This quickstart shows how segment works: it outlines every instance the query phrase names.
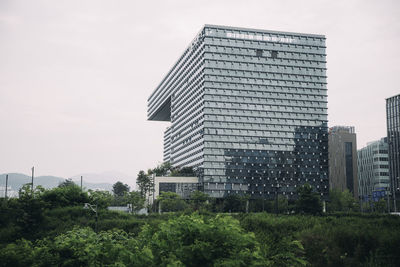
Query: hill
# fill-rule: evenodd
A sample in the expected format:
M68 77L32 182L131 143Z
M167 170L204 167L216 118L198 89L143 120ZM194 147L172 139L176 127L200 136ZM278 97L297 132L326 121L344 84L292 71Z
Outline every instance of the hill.
M19 173L9 173L8 183L8 187L11 187L11 191L18 191L24 184L31 183L31 176ZM57 186L62 182L66 180L65 178L53 176L39 176L34 178L34 186L40 185L47 189L53 188ZM112 191L112 184L106 183L90 183L83 181L83 187L87 189L94 189ZM5 187L6 174L0 174L0 186L1 188ZM80 186L80 181L76 180L74 182ZM3 192L0 192L0 196L4 194ZM0 190L3 191L4 189Z

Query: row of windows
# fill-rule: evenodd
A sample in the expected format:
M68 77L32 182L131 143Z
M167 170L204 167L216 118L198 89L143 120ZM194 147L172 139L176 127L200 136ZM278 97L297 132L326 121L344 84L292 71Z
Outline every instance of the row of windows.
M279 184L255 184L233 183L207 183L204 185L204 189L209 190L248 190L255 186L255 188L259 187L259 189L263 190L263 188L269 188L270 191L272 187L273 188L278 188L281 192L286 190L290 190L291 191L298 187L299 186L300 187L301 185L294 184L290 185L289 184L283 185ZM328 188L328 186L326 185L322 185L323 188ZM315 188L320 188L320 185L316 185Z
M298 132L292 131L274 131L269 127L262 128L261 130L254 129L237 129L227 128L207 128L203 131L207 136L209 138L217 140L219 137L215 135L220 135L236 137L246 137L257 138L251 140L258 141L263 143L267 143L270 141L275 141L280 138L293 139L293 141L298 143L303 141L307 141L325 143L327 138L326 139L326 134L322 133L318 134L318 133L313 134L305 133L303 134ZM300 140L304 138L306 140Z
M323 121L303 120L301 124L300 123L296 124L294 123L290 125L287 124L287 121L283 120L277 120L275 121L271 121L271 123L267 123L263 128L260 122L256 123L250 122L244 123L246 122L234 122L212 121L205 121L204 124L205 128L227 128L235 130L236 129L249 130L265 130L274 131L291 132L295 129L300 127L306 125L310 127L317 127L327 123Z
M326 76L326 70L323 68L319 68L308 66L294 66L278 65L258 63L252 63L248 62L227 60L207 59L205 62L205 67L212 69L228 69L232 70L241 71L266 72L273 74L280 74L301 75L305 75Z
M242 127L234 127L236 123L220 123L213 128L211 127L205 127L205 134L218 134L219 129L226 134L236 134L239 136L247 135L261 138L268 137L280 137L289 138L293 139L293 134L298 142L300 138L305 139L319 139L324 145L327 141L327 133L323 130L323 127L315 127L315 129L320 128L321 133L301 133L298 128L300 127L293 128L293 126L275 125L269 124L268 128L262 129L264 131L260 132L252 128L255 125L251 124L238 124ZM208 124L207 122L204 124Z
M282 33L276 32L270 33L267 31L263 31L240 29L236 29L228 28L230 29L218 28L212 28L207 26L203 32L203 33L206 36L237 38L250 38L255 41L263 39L264 41L272 38L280 38L276 40L272 41L273 43L277 42L278 44L282 41L284 42L288 39L292 39L291 43L294 41L299 44L309 45L316 46L324 46L325 42L325 37L319 37L310 35L306 35L293 33ZM284 38L283 40L279 39Z
M257 79L263 81L267 80L270 81L286 81L307 82L326 83L326 76L307 75L287 74L277 73L273 73L258 71L259 72L253 71L240 70L220 69L215 69L205 68L204 70L206 77L211 75L216 76L223 76L223 78L233 79L238 78L242 80L245 79Z
M274 144L282 144L295 145L299 147L303 146L311 148L312 147L318 147L318 143L322 143L322 140L315 139L309 140L302 140L291 138L278 137L260 138L259 136L235 135L227 135L229 134L224 135L205 135L204 138L205 141L216 142L220 142L243 143L251 143Z
M282 106L280 105L271 105L271 103L264 105L264 109L253 110L255 108L239 109L227 109L226 105L224 106L225 101L221 101L213 105L218 105L222 107L208 107L208 104L204 109L204 113L208 115L222 115L234 118L241 115L242 116L246 115L251 117L254 116L260 117L260 121L270 118L272 120L268 115L272 115L286 116L286 118L300 117L306 115L310 116L317 115L326 115L327 107L309 107L289 105ZM249 105L242 105L246 107ZM214 101L207 101L210 102L216 102Z
M327 121L327 114L321 109L316 112L312 109L317 110L317 108L286 107L280 110L268 109L261 110L243 109L237 109L231 110L229 106L224 106L226 107L210 108L206 107L204 110L204 115L206 120L219 121L226 121L247 123L250 121L255 123L256 126L258 122L259 123L268 122L268 124L274 124L274 122L280 122L284 121L286 123L301 124L301 121L312 120L323 121ZM297 120L301 120L300 122Z
M215 100L211 101L205 101L204 106L211 108L235 108L239 110L243 110L264 111L269 109L273 106L280 106L281 108L290 107L297 107L299 111L303 108L313 109L318 108L322 108L327 109L327 105L326 102L318 101L311 101L313 100L308 101L290 100L273 99L269 100L266 100L264 104L253 103L242 103L239 101L236 103L223 101L223 100L219 101Z
M211 84L205 85L204 89L206 93L211 93L217 95L236 96L253 97L256 99L263 96L272 96L284 98L320 97L325 100L327 96L326 90L320 89L297 88L287 87L280 87L252 86L244 86L241 83L239 88L238 84L232 84L232 83L227 86L222 87Z
M204 145L205 148L211 148L224 149L228 148L235 149L233 148L244 149L266 149L287 150L302 149L302 151L306 151L310 153L314 153L318 151L322 151L323 152L327 151L327 147L315 146L301 146L290 144L285 143L269 144L251 143L229 142L213 142L207 141Z
M289 44L275 43L271 42L271 43L252 41L233 39L219 38L204 38L204 43L207 47L211 46L226 47L226 48L230 47L241 48L245 51L261 48L271 50L275 50L291 52L304 53L310 54L325 55L326 52L325 47L314 47L303 45L293 44L287 45Z
M293 118L288 117L280 118L279 116L259 117L255 115L250 116L246 114L248 116L238 116L209 115L205 114L205 120L207 123L207 125L211 125L217 129L219 124L229 124L231 129L241 129L240 124L244 126L243 130L267 130L275 128L279 125L296 126L308 124L319 125L322 123L327 121L326 115L315 115L303 114L297 115ZM237 134L240 135L240 133Z
M286 85L273 85L268 83L268 80L264 83L250 83L252 82L244 83L236 83L231 80L215 81L217 80L206 80L204 84L206 88L207 87L226 89L233 89L237 88L238 89L247 90L251 89L252 91L256 88L259 91L274 91L283 93L290 92L298 92L298 91L311 94L319 94L321 93L326 94L326 84L323 84L311 82L296 82L292 81Z
M326 81L315 82L307 81L281 80L283 79L261 79L245 77L226 76L210 75L205 75L205 80L211 82L223 82L233 84L237 83L242 84L250 85L251 84L255 85L274 86L283 86L292 85L292 87L298 87L307 86L307 84L314 83L315 86L321 88L326 88Z
M223 170L204 168L204 176L203 182L217 182L221 183L228 182L242 183L251 182L248 180L244 180L243 177L248 177L252 174L256 179L261 176L262 176L264 180L266 174L260 174L252 173L254 174L244 173L241 174L237 173L231 174L231 176ZM268 175L272 182L274 178L278 178L278 182L284 183L281 181L285 178L286 179L294 179L298 181L293 183L303 182L307 182L311 184L315 184L328 183L329 179L326 173L321 173L318 175L314 172L306 172L303 174L299 174L295 177L284 174L268 174ZM320 181L318 180L322 179L326 182L312 182L312 180ZM257 183L254 181L250 181L254 184ZM227 177L231 177L228 180Z
M259 65L275 67L292 68L312 68L326 70L326 61L324 55L313 55L312 57L300 56L296 58L282 57L279 59L271 59L253 56L251 55L246 55L235 53L234 54L221 52L222 53L204 53L205 60L210 60L223 61L228 63L231 62L239 62L242 64L255 64Z
M238 95L220 94L224 91L212 90L214 89L209 89L205 95L205 100L216 101L228 101L232 103L245 103L266 104L270 103L276 100L286 100L286 103L291 103L295 104L302 103L308 103L308 101L312 101L327 102L327 95L312 95L297 93L299 94L289 94L266 92L260 92L257 97L243 95L239 89Z

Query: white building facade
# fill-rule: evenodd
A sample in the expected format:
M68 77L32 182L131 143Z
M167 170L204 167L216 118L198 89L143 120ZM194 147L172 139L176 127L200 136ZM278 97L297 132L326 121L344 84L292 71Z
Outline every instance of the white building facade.
M390 191L389 165L388 162L388 144L386 136L377 141L369 142L366 147L365 147L357 151L358 157L358 169L359 195L363 200L371 199L374 191Z

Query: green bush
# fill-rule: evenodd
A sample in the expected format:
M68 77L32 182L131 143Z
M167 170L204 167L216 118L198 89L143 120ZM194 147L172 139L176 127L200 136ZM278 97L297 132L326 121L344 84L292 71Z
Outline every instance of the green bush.
M153 252L155 262L156 266L171 264L175 266L265 266L269 264L259 254L259 245L255 239L254 234L245 232L240 226L238 221L229 216L217 216L213 218L206 218L196 214L189 215L182 215L160 224L158 228L145 227L139 238L145 242L149 239L149 246Z

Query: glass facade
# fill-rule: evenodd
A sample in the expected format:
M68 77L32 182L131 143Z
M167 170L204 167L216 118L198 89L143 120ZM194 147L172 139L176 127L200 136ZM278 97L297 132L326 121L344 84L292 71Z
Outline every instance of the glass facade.
M390 177L392 186L392 190L396 193L396 198L398 198L400 194L400 94L387 99L386 100L387 129L387 133L389 148L388 150L389 154L389 165Z
M177 167L192 166L200 170L205 192L214 197L223 197L229 194L248 194L253 198L273 198L276 192L296 199L296 188L305 183L311 184L324 198L328 194L328 147L326 62L325 37L321 35L302 34L206 25L196 37L148 100L148 120L162 120L171 121L170 134L168 153L170 162Z
M387 138L382 138L380 140L368 143L367 146L357 151L358 157L358 170L359 192L359 196L365 201L370 200L374 191L389 191L390 189L389 171L388 158L388 142Z
M353 143L351 142L345 142L345 151L346 177L346 184L347 188L351 188L352 189L354 188L354 184L353 179L354 181L353 172L353 158L352 149Z

